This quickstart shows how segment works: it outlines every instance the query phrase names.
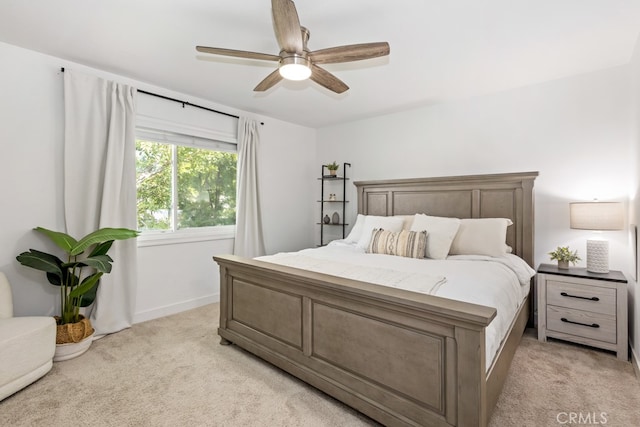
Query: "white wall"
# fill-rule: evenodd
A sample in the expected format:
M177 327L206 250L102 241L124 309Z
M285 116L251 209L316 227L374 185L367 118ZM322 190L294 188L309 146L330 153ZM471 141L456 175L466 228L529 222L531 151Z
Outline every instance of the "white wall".
M0 43L0 55L3 59L3 65L0 69L0 156L2 163L0 170L0 195L2 199L0 213L0 268L7 276L12 284L15 315L36 314L54 315L54 305L57 301L57 289L47 283L42 273L19 266L14 257L30 248L43 249L47 248L46 242L30 230L37 225L59 230L64 227L62 204L62 171L63 153L61 143L64 131L63 120L63 86L62 77L56 70L61 64L47 63L41 56Z
M0 227L0 269L6 273L12 283L16 315L51 315L57 311L57 289L47 283L42 273L20 266L15 259L16 255L30 248L55 250L31 230L35 226L64 230L62 194L63 122L63 82L59 67L73 68L132 85L139 88L238 115L243 112L157 87L9 45L0 43L0 56L4 59L0 71L0 109L2 124L0 128L0 154L3 166L0 170L0 193L3 197ZM263 203L263 225L265 229L265 245L268 252L299 249L313 245L312 213L315 187L312 171L315 160L315 130L265 117L253 116L265 123L261 128L261 141L259 152L260 197ZM135 320L139 321L175 312L218 299L219 285L217 267L210 257L232 251L233 239L215 241L139 247L139 277Z
M634 53L631 62L631 70L632 80L631 91L633 99L632 117L633 125L633 149L631 155L634 165L631 187L632 198L629 211L630 223L640 226L640 37L636 44ZM638 278L629 282L629 296L630 308L629 312L630 334L630 343L636 361L638 372L640 372L640 291L638 283ZM635 255L637 262L640 262L640 256L636 251Z
M585 258L587 232L569 229L569 202L594 199L628 201L630 193L630 182L635 165L631 155L631 98L629 93L630 69L625 66L475 98L436 105L325 128L318 129L318 163L333 160L352 162L352 179L360 180L535 171L540 173L535 185L536 243L535 259L537 264L549 261L547 253L559 245L569 245ZM605 235L611 240L611 268L629 271L631 259L627 232L609 232ZM350 185L351 199L355 200L355 187ZM354 215L357 205L352 204L348 207Z

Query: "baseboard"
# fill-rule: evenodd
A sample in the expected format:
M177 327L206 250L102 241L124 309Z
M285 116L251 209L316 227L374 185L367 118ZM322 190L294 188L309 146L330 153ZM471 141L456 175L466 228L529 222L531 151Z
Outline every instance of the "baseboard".
M637 379L640 381L640 359L636 353L633 346L631 346L631 362L634 368L635 374Z
M215 303L220 301L220 294L214 294L190 300L164 306L136 313L134 315L133 324L138 323L158 318L167 316L203 306L208 304Z

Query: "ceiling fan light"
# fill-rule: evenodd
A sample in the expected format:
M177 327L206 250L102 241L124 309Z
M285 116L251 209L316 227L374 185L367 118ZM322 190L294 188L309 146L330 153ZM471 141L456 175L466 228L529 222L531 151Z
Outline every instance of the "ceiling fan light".
M280 67L279 71L282 77L288 80L300 81L309 78L311 74L310 68L304 65L300 64L288 64Z
M304 80L310 77L312 72L307 58L300 56L290 56L282 59L279 69L280 74L284 79L298 81Z

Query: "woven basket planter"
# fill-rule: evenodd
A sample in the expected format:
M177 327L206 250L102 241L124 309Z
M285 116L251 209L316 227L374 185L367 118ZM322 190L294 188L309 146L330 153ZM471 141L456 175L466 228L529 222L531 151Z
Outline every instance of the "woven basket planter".
M61 325L57 324L56 343L57 344L78 343L93 334L94 330L89 320L81 315L81 320L79 322ZM56 322L60 321L59 317L55 316Z

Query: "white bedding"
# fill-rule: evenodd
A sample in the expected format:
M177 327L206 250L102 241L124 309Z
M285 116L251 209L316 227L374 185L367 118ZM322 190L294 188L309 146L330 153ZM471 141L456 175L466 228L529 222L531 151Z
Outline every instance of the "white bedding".
M519 308L524 301L529 291L530 278L536 273L524 261L515 255L507 254L503 257L497 258L485 256L465 255L449 256L446 260L418 259L379 254L366 253L354 244L341 241L336 241L324 247L260 257L259 260L389 286L487 306L496 308L498 314L486 329L486 370L490 369L494 358Z

